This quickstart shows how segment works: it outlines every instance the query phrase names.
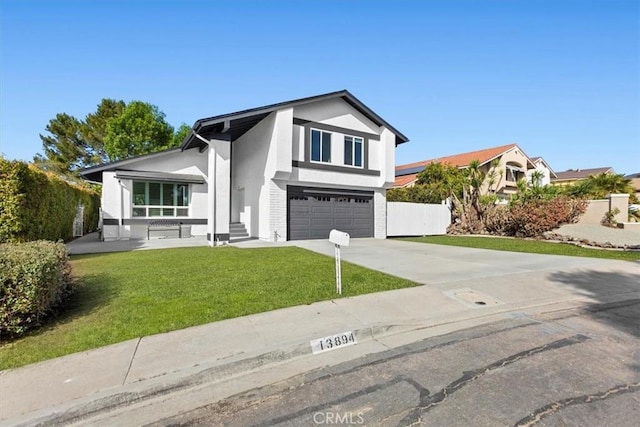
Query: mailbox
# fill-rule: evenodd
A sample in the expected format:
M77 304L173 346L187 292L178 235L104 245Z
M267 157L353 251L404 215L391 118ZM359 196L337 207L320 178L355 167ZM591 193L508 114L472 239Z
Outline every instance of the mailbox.
M330 231L329 238L330 242L341 246L348 246L350 237L348 233L340 231L334 229Z

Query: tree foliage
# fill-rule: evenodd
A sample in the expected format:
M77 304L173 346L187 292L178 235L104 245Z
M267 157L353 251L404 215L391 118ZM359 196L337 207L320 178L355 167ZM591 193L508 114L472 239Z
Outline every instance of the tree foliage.
M43 145L43 155L34 156L34 162L42 169L69 176L75 176L80 169L110 161L119 160L130 156L150 153L180 145L190 128L183 124L174 135L173 127L166 122L164 114L156 106L139 101L133 101L127 104L123 101L105 98L98 105L95 112L90 113L82 120L65 113L60 113L50 120L45 129L48 133L40 135Z
M633 204L638 201L635 195L635 190L632 185L630 179L626 179L622 174L617 174L601 173L601 174L590 176L587 179L579 181L569 186L561 187L560 191L563 193L573 197L577 197L593 199L603 199L609 194L630 194L630 200Z
M437 163L431 163L422 171L417 175L417 179L414 186L405 188L396 188L392 189L387 192L387 200L392 201L439 204L454 195L459 198L463 196L464 179L464 175L462 171L456 167L447 164Z
M118 160L130 157L164 150L173 147L174 141L173 134L174 128L165 121L165 115L156 106L140 101L131 101L120 115L110 120L107 124L104 140L105 151L111 160Z
M110 121L120 116L125 109L126 105L122 100L117 101L112 99L103 99L97 108L96 112L88 114L85 119L83 126L83 135L86 141L87 147L87 164L91 165L96 164L104 163L111 160L107 154L104 146L104 142L107 131L107 126Z
M45 129L50 135L40 135L43 145L44 157L38 154L33 160L44 169L55 172L63 173L76 170L82 167L87 162L84 154L86 150L81 131L82 127L82 123L76 118L65 113L58 113L54 119L51 119Z
M180 146L191 131L191 127L183 123L179 127L175 132L173 139L174 139L173 144L173 146Z

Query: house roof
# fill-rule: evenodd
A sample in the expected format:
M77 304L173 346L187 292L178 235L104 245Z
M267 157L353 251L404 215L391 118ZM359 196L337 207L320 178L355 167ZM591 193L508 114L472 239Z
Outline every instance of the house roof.
M197 147L202 148L207 144L198 137L209 139L217 134L224 134L233 141L241 136L272 112L284 108L288 108L324 100L338 98L342 99L378 126L385 126L396 135L396 145L407 142L408 138L370 109L348 91L344 90L315 96L288 101L211 117L197 120L192 127L191 131L184 140L182 146L182 150Z
M417 173L406 175L400 176L396 176L394 184L394 187L404 187L413 182L417 179Z
M478 160L482 164L488 163L505 152L517 146L517 144L509 144L507 145L495 147L443 157L407 164L396 166L396 176L415 174L421 171L427 166L432 163L440 163L449 164L456 167L461 168L468 166L471 161Z
M181 148L174 148L162 151L138 156L136 156L121 160L103 164L87 168L80 171L79 174L82 178L92 182L102 182L102 172L107 171L114 171L118 169L126 169L127 165L138 161L142 159L149 159L164 156L174 152L180 152Z
M556 177L552 181L573 180L587 179L590 176L597 175L603 173L614 173L613 168L609 167L599 167L601 168L581 169L570 169L566 171L556 173Z

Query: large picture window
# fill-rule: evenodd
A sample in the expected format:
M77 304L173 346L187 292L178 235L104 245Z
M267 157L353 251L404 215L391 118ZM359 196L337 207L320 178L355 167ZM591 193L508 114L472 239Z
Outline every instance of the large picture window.
M159 182L133 181L133 198L132 202L133 206L132 213L132 217L184 217L188 216L189 196L189 188L188 184Z
M345 136L344 139L344 164L357 167L362 167L363 165L362 161L363 157L362 155L363 149L363 139L359 137Z
M313 129L311 131L311 160L316 162L320 162L331 163L331 133Z

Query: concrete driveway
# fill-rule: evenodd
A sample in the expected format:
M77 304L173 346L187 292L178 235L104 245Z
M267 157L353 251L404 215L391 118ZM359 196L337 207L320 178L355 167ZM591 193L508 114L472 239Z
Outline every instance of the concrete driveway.
M612 261L588 258L520 253L429 244L390 239L351 239L350 246L341 248L342 259L352 263L424 284L434 285L476 279L483 279L515 274L555 270L610 263ZM295 242L297 246L330 256L334 256L334 246L324 239Z
M586 298L595 303L607 302L615 295L636 293L640 291L640 263L589 258L519 253L419 243L390 239L352 239L349 246L341 249L342 260L427 285L462 303L479 300L489 305L496 305L527 301L541 304L556 301ZM334 257L334 247L327 240L297 241L296 246ZM349 284L343 282L343 287Z

